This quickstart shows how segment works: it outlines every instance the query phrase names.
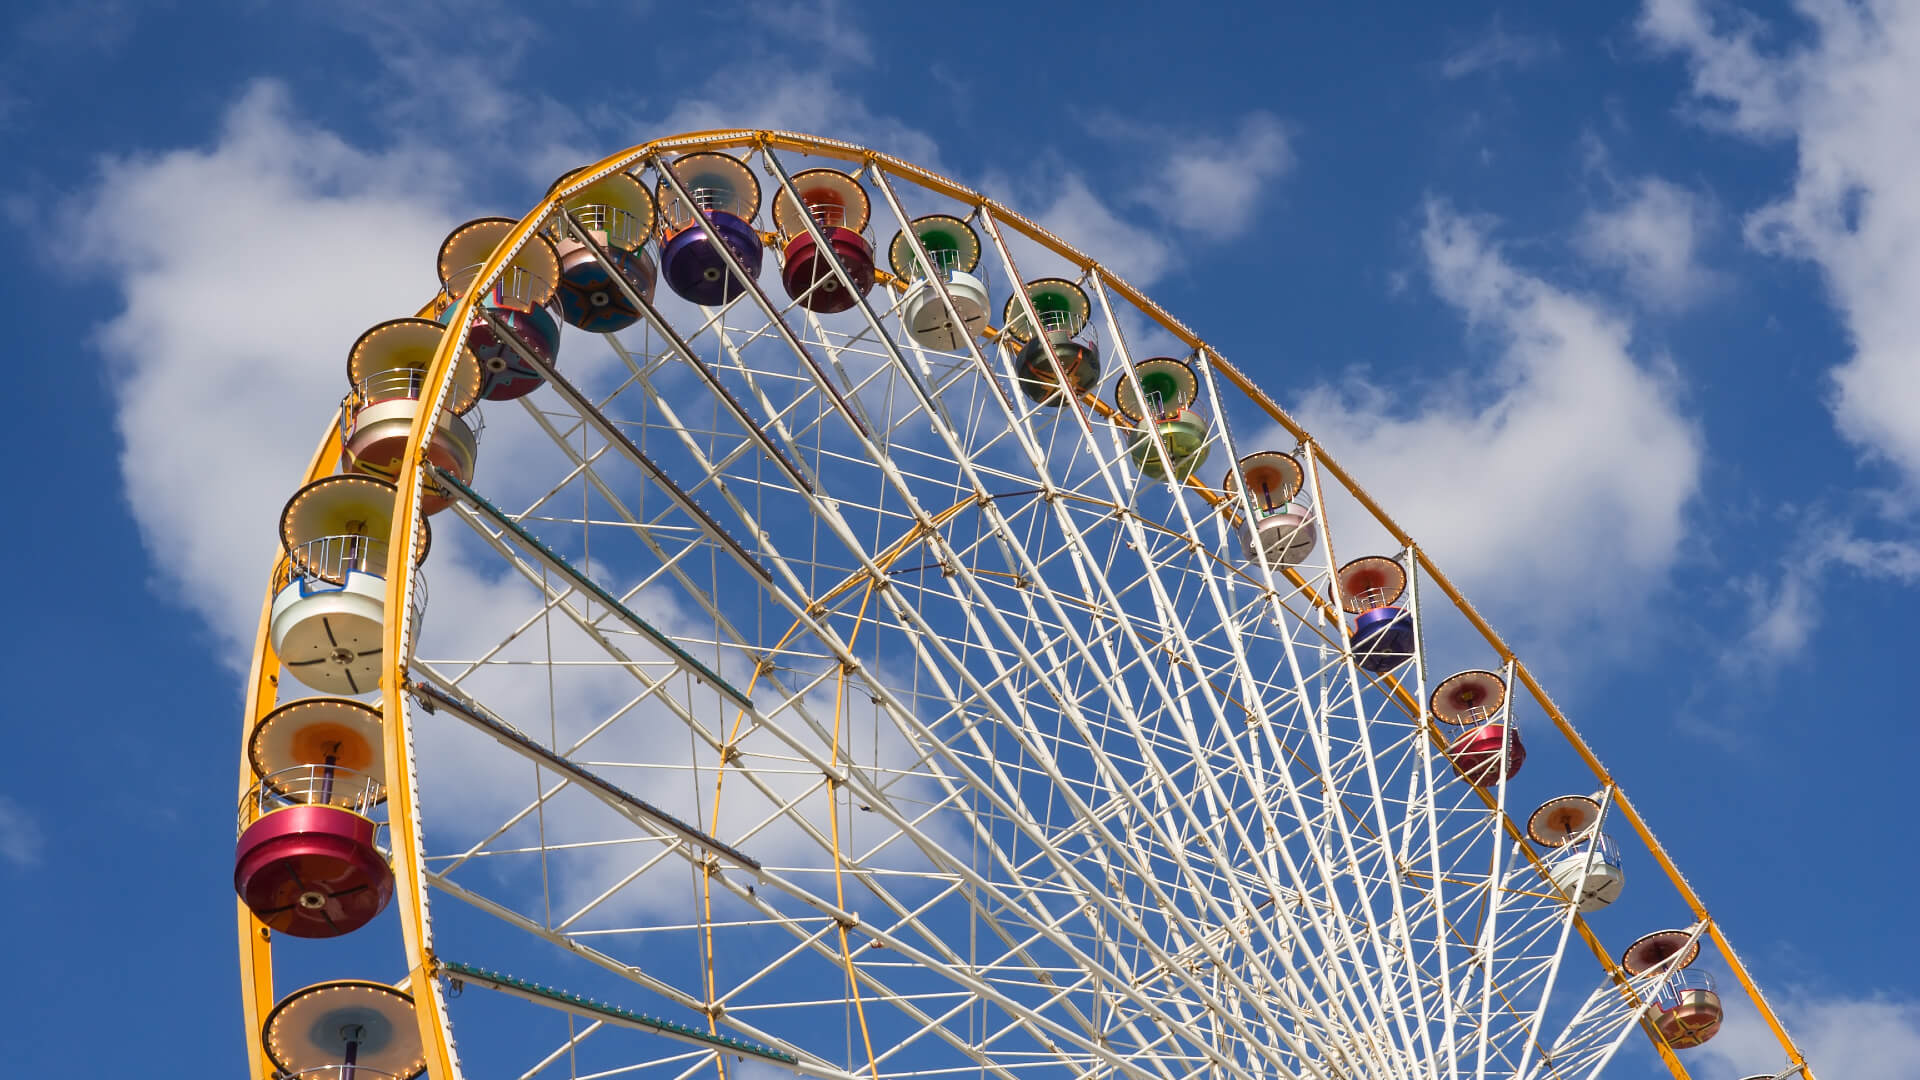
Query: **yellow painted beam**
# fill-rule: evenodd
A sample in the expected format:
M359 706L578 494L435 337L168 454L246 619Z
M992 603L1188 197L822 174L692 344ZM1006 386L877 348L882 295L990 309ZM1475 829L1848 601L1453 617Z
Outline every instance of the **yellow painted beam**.
M272 1080L277 1073L265 1055L261 1036L264 1020L276 1001L273 981L270 930L236 897L236 906L243 1018L248 1035L249 1070L255 1080ZM275 590L268 586L258 622L241 729L237 803L244 800L256 781L247 752L251 731L258 720L275 707L278 695L278 659L271 646L270 623ZM329 423L309 464L301 486L332 472L339 454L338 425ZM281 555L276 548L275 560L267 569L270 582Z

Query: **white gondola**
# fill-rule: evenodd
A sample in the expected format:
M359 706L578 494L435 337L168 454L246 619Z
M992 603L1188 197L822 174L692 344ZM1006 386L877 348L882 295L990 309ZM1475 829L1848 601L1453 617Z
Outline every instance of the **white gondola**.
M963 271L947 270L942 275L955 310L961 317L963 330L957 332L933 282L924 278L916 283L902 303L902 313L909 338L924 347L945 351L955 351L963 348L966 341L979 335L986 326L988 306L987 288L981 280Z
M1622 894L1625 882L1619 849L1611 837L1602 835L1594 839L1573 842L1553 854L1547 862L1549 876L1558 890L1567 897L1580 896L1579 911L1587 915L1611 904Z
M1624 890L1625 876L1619 847L1611 837L1595 832L1601 817L1600 801L1588 795L1563 795L1544 802L1529 818L1528 835L1537 843L1553 849L1542 860L1553 887L1570 899L1579 895L1579 911L1586 915L1612 904ZM1459 688L1451 697L1474 701L1477 707L1482 690L1468 684L1474 675L1498 680L1491 672L1468 672L1442 683L1442 691L1459 684ZM1440 707L1442 694L1436 691L1436 708ZM1503 684L1499 697L1505 698Z
M1301 496L1304 474L1297 460L1284 452L1271 451L1252 454L1240 460L1240 470L1228 473L1222 486L1230 497L1238 494L1238 476L1245 475L1254 515L1250 522L1241 514L1236 500L1230 498L1226 505L1235 523L1244 559L1256 563L1261 555L1273 566L1301 565L1315 548L1318 534L1311 505Z
M990 301L985 283L973 273L981 258L981 243L976 233L964 221L945 215L930 215L912 221L912 228L934 265L929 268L919 259L905 233L897 234L890 247L889 262L896 277L910 284L899 308L909 339L926 348L948 351L963 349L967 340L979 336L986 328ZM943 282L962 325L956 328L941 298L935 278Z
M269 628L271 643L280 661L301 683L326 693L362 694L376 690L385 664L382 655L388 545L396 493L395 485L372 477L344 474L323 478L299 490L288 503L281 517L282 559L276 571ZM416 578L413 596L416 607L424 604L425 586ZM419 551L424 559L427 544L423 535Z

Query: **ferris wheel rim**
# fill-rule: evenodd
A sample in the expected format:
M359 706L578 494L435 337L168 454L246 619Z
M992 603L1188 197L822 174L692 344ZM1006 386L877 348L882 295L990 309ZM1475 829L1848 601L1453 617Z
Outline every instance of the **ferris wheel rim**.
M424 527L424 517L419 511L423 482L419 465L425 436L430 430L430 420L443 406L447 393L452 356L448 345L461 340L454 328L463 327L469 318L474 297L488 287L518 247L528 242L535 226L548 215L560 192L551 190L547 198L532 213L516 222L475 276L474 282L455 303L447 333L430 369L429 383L434 386L432 408L422 408L409 439L400 487L404 495L395 522L396 534L407 538L407 542L394 544L390 557L395 566L405 566L403 560L417 544L417 534L403 525L416 521ZM391 665L384 683L385 712L395 718L388 728L389 743L401 751L400 755L389 754L390 767L404 773L411 771L411 745L406 740L406 715L408 707L404 669L408 652L405 647L414 613L406 598L411 585L411 574L390 572L388 576L387 608L388 646L385 654ZM757 146L765 150L773 140L795 141L818 148L832 147L847 153L846 160L878 161L886 156L849 144L786 132L737 131L733 132L697 133L654 141L569 173L564 179L579 177L575 184L591 182L591 175L610 167L621 168L618 160L629 155L635 160L696 144L702 147L736 145L715 139L738 139L738 145ZM436 1021L444 1025L444 1004L438 1002L437 982L431 978L430 927L425 911L426 880L417 864L412 875L403 875L400 891L405 895L419 885L417 899L418 917L407 919L403 905L403 927L410 953L421 960L416 972L426 974L435 991L418 996L423 1002L419 1012L422 1027ZM1082 268L1095 276L1096 284L1103 281L1151 315L1160 311L1151 302L1104 269L1074 252L1070 259L1085 260ZM1022 226L1032 224L986 199L974 196L981 211L1015 227L1029 238L1046 242ZM1263 395L1249 385L1238 387L1306 443L1312 445L1311 440L1288 419ZM1193 337L1193 348L1213 361L1213 365L1232 381L1240 381L1237 370L1197 339ZM1332 472L1355 492L1361 491L1314 445L1318 465ZM1361 503L1397 535L1399 529L1362 493ZM1436 569L1428 567L1426 572L1441 581L1443 590L1452 595L1456 604L1465 605L1464 599L1455 594ZM1544 701L1545 696L1522 667L1518 677ZM910 170L940 181L959 191L967 189L910 165ZM1408 547L1423 567L1427 566L1426 554L1408 541ZM402 803L402 814L418 811L409 793ZM441 1026L441 1045L429 1047L445 1057L445 1029ZM1066 245L1034 225L1035 230L1058 245L1056 254ZM412 831L417 842L418 820L414 817L410 829L396 828L395 832ZM1549 707L1556 724L1565 727L1564 719ZM1490 641L1498 643L1490 628L1481 624ZM1762 1007L1771 1022L1780 1030L1763 1001ZM1470 618L1479 623L1478 617L1466 606ZM1730 949L1721 941L1722 951L1731 956ZM1645 833L1636 816L1631 816L1637 827ZM1710 931L1719 942L1717 926ZM1584 745L1575 738L1577 746L1585 753ZM256 656L256 672L262 668ZM904 166L897 158L891 161Z

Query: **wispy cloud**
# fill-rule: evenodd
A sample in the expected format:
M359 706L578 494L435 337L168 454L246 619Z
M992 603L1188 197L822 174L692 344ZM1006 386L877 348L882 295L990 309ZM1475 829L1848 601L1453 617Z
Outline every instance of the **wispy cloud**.
M748 4L748 15L776 34L791 47L807 46L817 57L864 66L874 62L870 37L861 29L859 16L850 10L845 0L812 0L808 2L774 5Z
M1505 68L1517 70L1531 68L1557 56L1560 51L1559 43L1550 36L1509 32L1500 18L1496 17L1485 31L1452 52L1442 61L1440 71L1443 78L1451 80Z
M1066 173L1051 185L1051 198L1035 207L1031 217L1130 281L1142 285L1158 281L1177 263L1177 253L1165 237L1123 216L1093 191L1084 178L1077 173Z
M471 194L448 157L415 142L373 150L299 121L283 87L263 82L244 92L210 146L105 160L95 180L58 211L64 237L78 237L74 271L101 275L124 302L96 331L96 341L112 367L125 492L167 596L177 598L211 626L235 665L246 659L275 542L273 524L344 389L346 349L367 326L410 311L434 290L433 252ZM558 657L594 655L598 648L562 618L541 635L516 636L541 598L447 514L437 519L422 658L478 656L507 641L495 664L462 684L491 707L564 745L629 699L638 688L625 668L570 669L554 690L513 663L540 662L547 632ZM433 828L472 843L526 802L534 787L530 766L444 724L422 727L421 772ZM705 819L686 771L694 753L691 739L658 744L658 723L670 722L656 701L592 743L600 759L646 763L654 771L627 782L684 817ZM543 434L501 405L480 452L480 485L503 502L524 504L547 489L556 452ZM634 848L614 845L555 869L555 899L582 904L631 872ZM649 623L690 638L714 633L670 594L652 589L629 602ZM632 837L630 821L578 803L553 818L567 841ZM41 846L32 820L14 803L0 801L0 860L29 864ZM659 873L625 890L602 914L683 899L684 880ZM738 836L773 815L776 806L743 789L731 796L721 829ZM235 220L270 224L278 247L301 255L263 276L257 231L227 228ZM606 357L575 337L565 359L569 374L590 387ZM757 833L767 844L803 851L799 827L784 822ZM890 728L869 738L901 763L913 756ZM809 783L797 774L775 784L784 799L800 800ZM819 818L821 792L804 804Z
M1172 130L1112 115L1098 116L1087 125L1096 135L1128 147L1143 160L1146 181L1127 193L1127 202L1141 207L1173 227L1218 241L1240 234L1253 221L1276 181L1290 172L1296 164L1293 135L1285 121L1267 111L1256 110L1244 115L1227 131Z
M1617 200L1586 212L1575 234L1575 248L1591 262L1619 273L1630 291L1648 308L1673 311L1693 306L1723 285L1723 277L1703 263L1700 250L1714 223L1712 201L1694 191L1655 176L1645 176L1620 186Z
M598 115L595 109L573 107L541 91L539 80L520 77L528 56L551 56L577 44L572 31L558 31L503 0L431 0L400 6L376 0L351 0L341 25L363 40L379 64L364 88L367 112L405 140L437 144L459 153L468 161L489 163L481 172L542 188L564 167L588 158Z
M54 50L71 54L111 55L119 50L131 37L145 11L144 5L123 0L72 0L58 5L46 5L29 15L20 16L16 28L21 43L35 50Z
M717 128L775 128L819 134L876 147L935 169L942 167L936 139L891 115L875 111L849 89L835 66L796 67L774 62L761 66L752 82L740 80L731 71L721 70L661 114L636 118L635 129L654 135Z
M1634 606L1664 576L1684 539L1683 513L1699 487L1703 442L1696 423L1681 411L1677 377L1657 358L1637 359L1633 325L1594 298L1565 289L1515 264L1494 238L1492 225L1436 200L1425 207L1420 247L1433 289L1492 353L1484 372L1460 372L1450 381L1394 387L1357 379L1308 389L1297 411L1307 425L1473 595L1558 625Z
M1920 99L1920 6L1896 3L1827 3L1798 5L1802 33L1795 45L1770 54L1761 43L1778 35L1775 28L1750 15L1728 11L1723 15L1696 0L1649 0L1640 16L1640 32L1656 47L1682 56L1689 66L1695 117L1719 129L1757 140L1789 139L1798 154L1798 170L1788 193L1747 216L1745 240L1758 251L1814 262L1847 326L1854 352L1832 370L1831 412L1844 437L1897 467L1911 494L1920 494L1920 361L1920 324L1911 315L1920 288L1920 185L1920 140L1913 131L1913 102Z
M1839 578L1909 587L1920 585L1920 544L1906 539L1873 538L1862 535L1855 524L1816 510L1800 515L1809 523L1777 567L1770 573L1745 576L1737 584L1747 601L1747 628L1733 649L1722 657L1721 668L1744 676L1778 669L1782 663L1802 656L1825 615L1824 598Z
M407 313L436 288L431 255L454 220L449 194L455 173L451 161L418 145L369 152L297 121L283 87L260 82L235 102L212 146L157 155L108 158L92 183L58 210L74 271L104 276L125 304L93 332L112 369L121 470L134 519L167 578L162 591L190 607L236 647L250 641L273 540L272 523L311 451L308 433L318 433L343 390L345 346L373 322ZM262 232L274 236L273 250L290 253L274 273L262 273Z
M35 818L25 807L4 795L0 795L0 859L21 868L29 868L38 864L43 846L41 831Z

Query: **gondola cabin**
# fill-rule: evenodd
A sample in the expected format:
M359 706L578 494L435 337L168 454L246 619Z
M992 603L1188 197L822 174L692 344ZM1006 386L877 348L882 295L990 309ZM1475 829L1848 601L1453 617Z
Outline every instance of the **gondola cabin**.
M1318 537L1310 505L1300 497L1304 475L1299 462L1288 453L1268 450L1241 458L1238 471L1229 472L1222 483L1229 519L1235 522L1244 560L1257 563L1264 559L1269 566L1299 566L1314 549ZM1240 498L1240 477L1246 481L1246 504L1251 506L1252 516L1246 516Z
M529 235L489 288L476 299L466 341L481 364L485 379L482 394L488 400L510 400L534 391L545 378L524 359L523 350L549 365L556 361L560 342L560 323L554 312L560 259L552 241L542 234ZM507 218L485 218L469 222L454 230L441 245L437 265L444 292L440 321L450 321L457 303L475 286L482 266L518 224Z
M362 334L350 351L347 364L350 389L341 402L340 427L343 464L347 470L398 483L403 456L422 398L425 377L445 330L441 324L421 317L385 321ZM424 452L426 461L457 476L464 483L472 482L482 421L478 404L484 382L478 358L463 343L455 360L446 408L441 410ZM433 515L448 505L451 493L443 484L429 478L423 497L423 512Z
M258 920L276 932L304 938L329 938L352 932L375 918L393 895L393 873L377 839L384 828L375 811L384 801L384 752L379 709L351 699L326 697L297 700L274 710L257 723L249 737L248 758L257 780L242 803L234 871L235 890Z
M1714 978L1708 972L1689 969L1699 954L1699 942L1687 943L1693 936L1689 930L1674 929L1647 934L1628 947L1622 958L1621 967L1632 977L1656 976L1651 988L1653 1002L1647 1019L1663 1038L1676 1049L1698 1047L1718 1033L1725 1015Z
M661 269L670 289L684 300L704 306L717 306L744 294L747 286L732 274L718 245L725 245L749 279L757 279L764 259L764 246L752 223L759 210L761 195L759 183L745 163L729 154L706 151L686 155L664 165L655 192L661 218ZM684 198L675 188L675 180L686 193Z
M1620 851L1612 839L1596 831L1602 813L1597 799L1582 795L1565 795L1542 804L1529 818L1528 835L1534 842L1552 849L1542 860L1554 888L1571 901L1577 897L1579 910L1586 915L1612 904L1622 893L1625 879Z
M1017 351L1015 359L1016 381L1023 394L1037 403L1057 407L1066 401L1059 388L1065 384L1075 395L1087 393L1098 385L1101 373L1099 344L1090 327L1091 302L1078 284L1056 277L1026 282L1022 294L1011 295L1003 309L1003 339Z
M1714 977L1709 972L1686 970L1667 977L1655 998L1655 1006L1650 1018L1663 1037L1676 1049L1688 1049L1702 1045L1719 1033L1724 1017L1724 1010Z
M1406 572L1395 560L1379 556L1357 558L1341 567L1336 575L1342 608L1355 617L1355 625L1350 638L1353 653L1358 667L1375 674L1383 674L1412 658L1415 635L1412 614L1396 606L1407 585Z
M1526 759L1526 749L1516 726L1510 720L1503 723L1488 723L1471 729L1448 744L1447 755L1457 773L1471 785L1491 789L1501 780L1511 779L1522 767Z
M1443 680L1429 696L1429 711L1438 720L1457 727L1470 727L1494 721L1499 717L1507 696L1507 687L1502 675L1481 668L1456 673Z
M644 314L633 297L652 303L658 272L645 248L656 227L656 202L643 184L629 173L614 171L565 196L556 209L548 231L560 260L558 294L562 316L568 324L592 333L613 333L632 327ZM585 169L564 174L550 190L564 190L579 181Z
M297 491L283 510L279 526L284 553L275 573L269 628L270 641L280 662L303 684L325 693L363 694L375 690L386 666L381 653L389 538L395 514L397 488L386 480L355 474L340 474L319 479ZM416 567L428 550L428 526L422 517ZM413 594L416 605L424 604L424 585L415 580Z
M1159 357L1140 362L1130 376L1124 372L1114 389L1114 404L1128 424L1128 453L1139 471L1153 479L1182 483L1205 462L1210 449L1207 418L1196 406L1199 388L1198 377L1187 363L1173 358Z
M870 219L870 199L858 181L849 175L829 167L802 171L790 179L798 201L784 189L774 199L773 213L776 229L783 239L782 280L788 296L810 311L826 314L849 310L873 288L876 267L873 247L864 235ZM806 227L810 216L819 235ZM850 291L842 281L841 271L852 286Z
M272 1009L262 1023L261 1042L278 1076L293 1080L412 1080L426 1072L426 1055L414 999L406 992L386 984L360 980L337 980L311 985L285 996Z
M1449 743L1447 754L1456 771L1472 785L1488 787L1517 773L1525 759L1525 749L1517 728L1503 711L1507 696L1505 680L1495 672L1477 669L1457 673L1442 681L1429 698L1429 712L1440 722L1470 729Z
M896 234L889 247L889 265L895 277L908 285L898 308L909 340L924 348L946 351L962 350L968 340L979 336L986 328L990 301L985 283L976 275L982 252L980 238L966 222L948 215L929 215L912 220L909 230ZM942 296L942 287L952 306L951 315Z
M1579 897L1578 907L1582 914L1590 914L1610 905L1618 899L1624 888L1624 876L1619 848L1612 838L1603 834L1571 843L1548 860L1548 869L1551 880L1560 893L1568 898Z

